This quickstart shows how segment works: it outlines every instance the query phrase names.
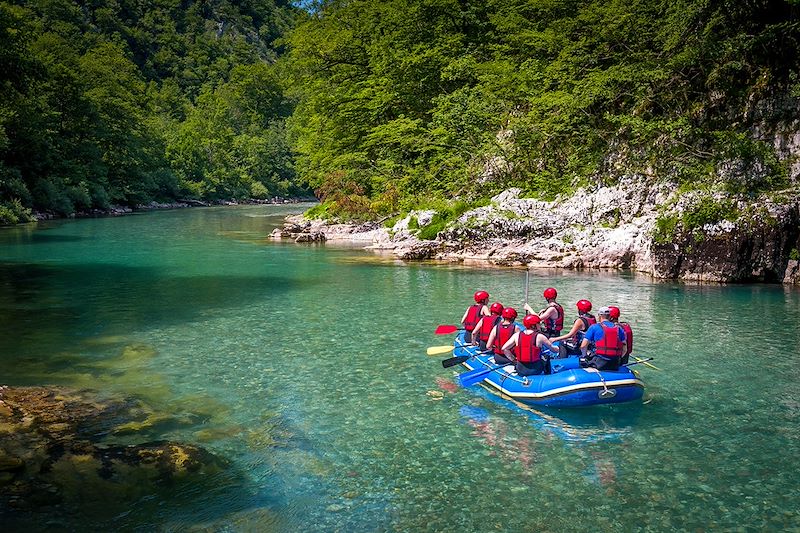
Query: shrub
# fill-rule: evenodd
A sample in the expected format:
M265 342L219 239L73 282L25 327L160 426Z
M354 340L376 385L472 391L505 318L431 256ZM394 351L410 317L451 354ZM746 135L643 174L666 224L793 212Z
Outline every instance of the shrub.
M673 215L666 215L662 214L657 217L653 233L653 237L656 243L663 244L671 242L675 234L678 222L677 216Z
M736 206L734 202L723 200L719 201L709 198L701 201L690 210L684 212L682 218L682 222L685 229L690 231L696 228L700 228L706 224L712 224L724 220L736 220Z
M29 208L23 206L19 200L16 198L6 202L0 203L0 225L7 225L33 221L33 217Z
M472 208L471 204L461 201L456 202L436 212L429 223L420 230L418 237L424 240L432 240L436 238L439 232L443 230L450 221L453 221ZM408 225L411 229L411 224Z
M250 193L253 198L264 199L270 196L269 190L267 188L262 182L258 181L253 181L250 185Z

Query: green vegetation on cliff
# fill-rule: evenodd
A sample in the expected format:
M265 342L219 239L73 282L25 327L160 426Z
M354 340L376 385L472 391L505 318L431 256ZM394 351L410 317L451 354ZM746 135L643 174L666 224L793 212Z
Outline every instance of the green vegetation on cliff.
M519 186L528 195L551 197L593 180L635 173L678 180L687 188L713 186L737 193L785 187L790 157L776 151L775 136L788 133L800 107L800 2L796 0L611 0L325 0L292 4L287 0L147 1L0 0L0 223L25 219L33 208L65 215L79 210L186 197L212 199L296 194L308 186L325 202L317 213L348 218L381 218L417 208L435 208L455 198L474 206L506 187Z
M800 10L796 1L761 0L750 2L703 0L576 1L528 0L336 0L322 3L287 39L291 90L298 106L290 121L299 173L328 204L324 213L370 218L431 204L431 200L457 197L470 202L514 185L533 195L549 197L601 176L610 180L621 174L635 172L677 179L687 186L715 182L732 192L771 189L784 183L787 169L768 141L772 126L797 116L799 90ZM753 136L756 124L764 138Z

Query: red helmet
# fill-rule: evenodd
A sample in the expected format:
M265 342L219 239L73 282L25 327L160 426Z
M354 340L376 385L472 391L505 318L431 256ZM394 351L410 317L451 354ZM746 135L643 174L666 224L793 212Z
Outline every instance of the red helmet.
M502 312L504 308L502 304L498 302L496 302L490 305L490 312L494 314L500 315Z
M576 304L578 311L582 313L587 313L592 310L592 305L590 301L584 299L580 300L576 303Z
M517 318L518 314L516 310L511 307L507 307L503 309L501 316L506 319L513 320Z
M543 295L545 299L555 299L557 296L557 292L555 288L548 288L544 290Z
M524 317L523 321L523 325L527 328L532 328L540 323L540 317L535 314L531 314Z
M614 319L618 319L620 316L620 310L618 307L614 306L609 306L609 314L610 318Z
M474 297L474 298L477 304L478 303L488 300L489 296L488 292L480 290L482 291L479 291L475 292Z

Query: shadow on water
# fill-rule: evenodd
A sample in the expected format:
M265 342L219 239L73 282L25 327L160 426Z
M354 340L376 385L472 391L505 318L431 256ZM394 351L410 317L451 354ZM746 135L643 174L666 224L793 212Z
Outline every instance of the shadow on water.
M481 395L492 402L508 409L512 412L525 416L536 430L553 436L569 444L586 444L604 441L616 441L623 440L635 431L642 411L648 407L637 402L626 405L595 406L591 408L559 409L542 407L535 408L501 398L486 391L481 391ZM460 410L461 417L471 424L476 423L485 423L491 419L490 411L474 406L463 406Z
M21 337L37 354L41 348L66 346L80 339L100 335L116 335L150 327L189 322L217 313L223 309L245 306L254 301L270 298L280 298L293 289L294 281L285 277L242 275L207 275L195 276L165 275L164 271L155 268L88 264L62 266L34 264L0 263L0 349L6 354L11 346L19 346Z
M0 239L0 244L5 245L27 245L50 244L72 243L86 240L86 238L80 236L49 233L39 231L26 233L20 232L4 234L2 239Z

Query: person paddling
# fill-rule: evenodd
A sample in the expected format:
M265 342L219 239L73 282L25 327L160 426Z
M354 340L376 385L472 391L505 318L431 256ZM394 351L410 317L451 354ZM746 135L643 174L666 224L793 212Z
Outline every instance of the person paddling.
M547 306L538 313L539 318L544 326L544 334L550 337L559 336L563 328L564 316L564 312L563 307L556 301L557 295L557 290L551 287L544 290L543 296L547 302ZM536 314L530 306L526 302L525 309L527 314Z
M625 334L626 340L626 346L620 361L621 366L629 363L629 357L632 352L633 342L633 336L632 329L629 323L619 321L620 315L621 313L619 308L615 306L609 306L611 320L622 328Z
M578 355L581 353L580 346L584 333L592 325L596 324L597 320L590 312L592 308L591 302L585 299L581 299L576 304L578 312L578 317L574 322L569 332L563 335L552 338L550 338L551 342L562 341L559 346L559 358L565 358L571 355Z
M611 310L607 307L602 307L598 313L601 321L589 327L581 343L581 349L582 355L585 359L585 366L595 367L599 370L615 370L619 368L626 341L625 333L622 328L613 322L610 317Z
M502 304L498 302L495 302L489 307L491 315L481 317L472 332L473 343L479 344L480 351L486 351L487 347L487 342L492 331L497 324L497 323L501 321L501 314L504 308Z
M515 309L510 307L506 307L501 314L502 319L492 330L487 341L487 348L492 350L494 354L494 359L496 364L511 364L512 360L506 357L502 349L503 345L516 333L520 331L518 326L514 322L518 315Z
M480 290L474 293L474 299L476 303L467 308L462 318L461 322L465 330L465 341L472 344L472 332L482 316L489 316L491 313L487 306L489 295L486 291Z
M549 359L542 351L542 346L546 346L554 352L555 348L550 341L539 329L540 319L538 315L532 314L524 317L523 322L525 330L514 334L503 346L503 352L507 358L514 360L517 374L521 376L536 375L549 372Z

